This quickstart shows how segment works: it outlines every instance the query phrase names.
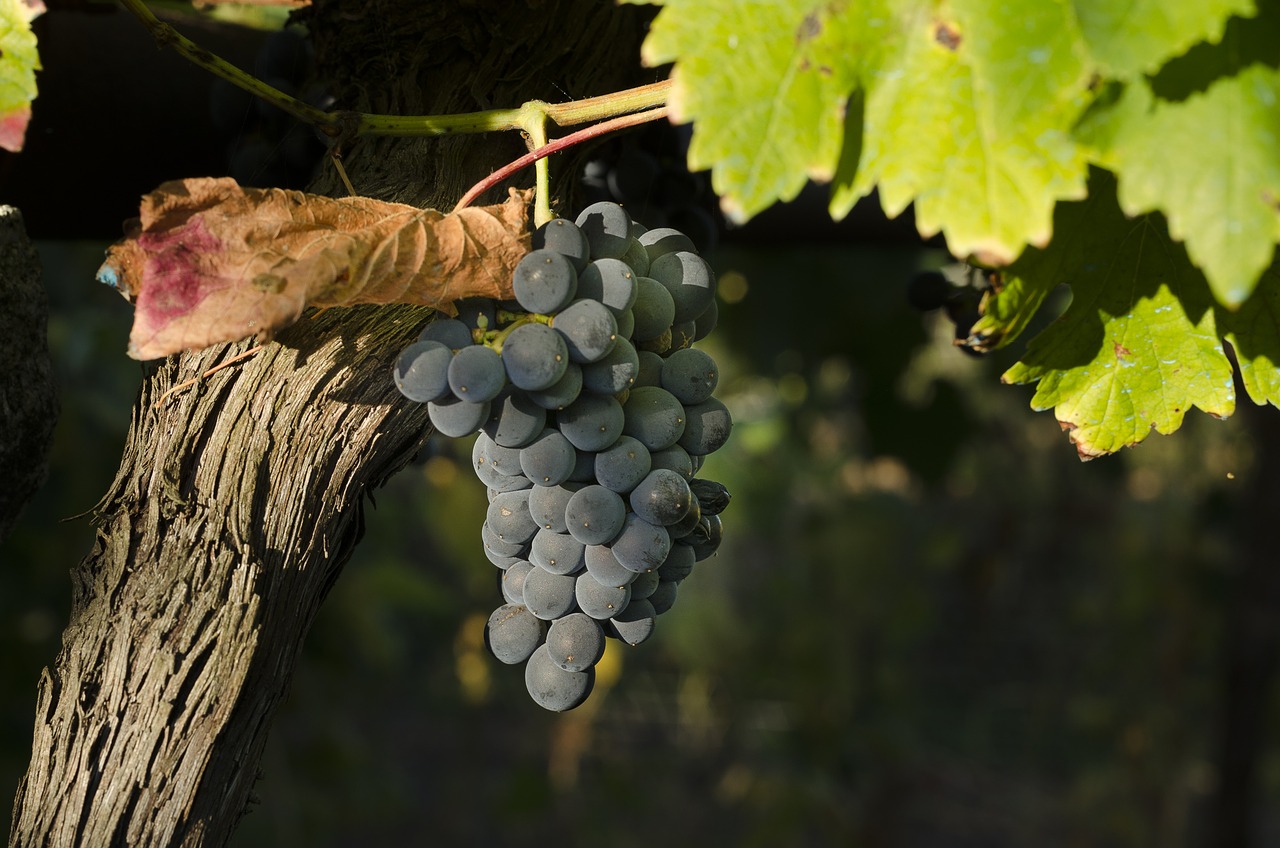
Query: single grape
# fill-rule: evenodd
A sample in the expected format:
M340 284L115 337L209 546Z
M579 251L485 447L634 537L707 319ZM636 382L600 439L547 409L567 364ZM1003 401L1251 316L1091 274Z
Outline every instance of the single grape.
M484 433L500 446L514 449L522 448L532 442L544 430L546 422L546 411L529 400L524 394L513 392L494 400L491 407L491 412L483 424ZM518 473L519 462L517 454L516 463L516 470Z
M645 641L652 635L657 614L655 608L649 600L632 597L626 608L618 615L608 621L610 633L630 645L635 646Z
M576 272L568 257L551 249L539 249L526 254L519 262L514 270L512 279L514 296L521 307L531 313L548 314L558 312L573 300L578 284Z
M567 480L572 473L576 462L576 451L572 444L558 431L545 428L542 433L532 442L520 450L519 457L520 466L525 476L542 486L555 486Z
M586 237L592 258L620 258L625 252L628 245L631 220L626 211L618 203L600 202L590 205L581 212L575 222Z
M425 326L419 337L419 341L436 341L455 351L470 346L474 343L470 329L462 322L456 319L448 318L436 318Z
M574 593L576 578L569 575L555 574L535 566L525 577L523 588L523 599L525 605L533 615L544 620L554 620L573 610L576 602Z
M449 396L448 369L454 353L440 341L417 341L404 349L397 359L393 371L393 380L398 390L407 398L420 403L439 400Z
M455 396L476 403L493 400L506 384L506 376L501 357L490 348L480 345L470 345L459 350L454 356L448 368L449 385Z
M686 578L693 570L697 560L695 551L690 545L677 543L672 545L667 558L656 572L662 582L680 581Z
M695 497L690 502L689 509L685 515L674 524L667 528L673 540L686 541L688 536L696 530L701 521L702 511L698 501Z
M652 470L630 493L629 500L635 515L652 525L661 526L675 525L690 509L693 497L690 487L683 476L672 470L661 468Z
M525 562L514 564L502 572L501 589L504 599L509 603L523 605L523 586L526 578L533 568L532 563Z
M551 327L563 337L570 360L579 363L594 363L604 358L614 347L617 337L617 326L615 317L604 304L593 300L579 299L553 317Z
M630 585L616 586L608 586L599 582L589 572L577 575L575 586L575 600L580 610L595 620L605 620L620 614L630 600Z
M648 276L663 285L672 296L674 304L673 323L696 319L709 305L714 298L715 276L709 264L694 252L678 251L663 255L651 263Z
M687 420L682 434L679 439L679 444L692 455L705 455L713 453L725 444L729 437L732 429L732 418L724 404L714 397L704 402L686 409Z
M661 579L659 570L651 570L636 575L630 585L632 590L631 602L646 599L651 596L656 589Z
M698 501L703 514L710 515L718 515L727 507L731 499L731 495L724 485L715 481L704 479L691 479L689 483L689 487Z
M595 300L606 306L617 316L631 308L637 297L636 273L627 263L619 259L605 258L596 260L588 264L579 277L577 294L579 298Z
M625 504L619 495L599 485L588 485L573 494L566 504L565 520L568 531L574 538L586 545L604 544L613 540L623 528L626 513Z
M530 323L515 328L506 338L502 345L501 356L511 383L522 390L537 391L551 388L564 374L570 359L563 336L544 324Z
M538 529L538 525L531 515L529 506L530 490L498 493L489 505L486 515L486 520L493 532L503 541L515 544L522 544L530 541Z
M595 476L600 485L620 494L628 493L649 473L651 466L651 454L638 440L628 436L621 436L614 444L595 455L594 464Z
M573 403L581 392L583 381L582 367L576 363L569 362L564 374L555 384L544 390L526 392L527 397L537 405L548 410L558 411Z
M718 307L717 302L713 299L709 305L695 320L695 331L693 339L696 342L708 336L715 328L718 322Z
M473 465L478 468L483 464L489 466L495 473L507 476L523 476L519 460L520 449L502 446L493 441L488 434L482 431L477 436L473 445L472 456Z
M541 530L547 530L557 533L567 532L566 523L566 508L573 495L581 489L581 484L570 483L565 486L556 485L552 486L535 485L529 492L529 511L531 516Z
M664 362L661 356L650 351L638 350L639 368L634 387L647 386L660 387L662 370Z
M698 527L688 538L689 544L693 551L698 562L710 557L715 553L722 541L722 528L721 519L716 515L705 516L704 514Z
M694 471L692 457L682 448L677 444L651 453L651 468L656 469L661 468L674 471L689 480L693 475Z
M491 465L475 466L476 477L489 489L495 492L515 491L530 488L534 483L522 475L508 476L495 471Z
M543 640L545 625L521 605L505 604L494 611L489 618L485 630L485 642L493 656L505 664L515 664L527 660Z
M611 352L598 361L582 366L583 386L588 390L597 394L610 395L617 394L632 387L639 372L639 360L638 353L634 347L625 337L619 336Z
M676 229L665 227L649 230L638 238L639 243L646 248L650 263L667 254L681 251L697 252L693 242L685 235Z
M661 386L668 390L685 406L701 403L711 397L718 382L718 369L714 360L711 356L700 350L691 348L676 351L664 360L661 378Z
M665 390L657 387L642 386L632 389L623 408L624 420L622 432L635 438L652 451L659 451L681 441L682 446L689 449L681 440L686 428L686 410L675 397ZM701 446L701 441L692 442Z
M622 433L625 423L623 408L613 397L588 394L583 394L573 403L557 414L557 422L563 434L577 449L585 451L599 451L614 443Z
M545 643L537 648L526 663L525 676L526 687L530 695L538 705L550 711L563 712L581 705L589 696L594 684L595 676L594 667L582 672L569 672L558 667L550 657L547 647Z
M678 592L678 581L665 581L660 583L651 596L647 599L652 606L656 615L660 615L670 610L676 600Z
M651 262L644 247L633 236L630 240L627 248L622 257L622 261L632 268L636 275L642 276L647 274Z
M486 550L491 551L496 555L502 557L509 557L518 556L525 548L525 544L504 540L485 522L481 528L482 541Z
M477 432L489 416L491 406L490 402L474 403L457 399L450 395L446 398L428 403L429 418L432 424L441 434L453 438L459 438Z
M545 249L552 250L566 257L577 272L581 273L587 265L589 253L589 246L584 234L573 222L562 218L554 218L536 229L532 235L531 246L534 250Z
M567 533L556 532L546 529L540 529L533 539L529 554L529 561L552 574L575 574L585 566L585 546Z
M557 666L568 672L583 672L595 665L603 655L605 648L605 637L601 626L592 618L581 612L574 612L551 623L546 635L546 643L550 657Z
M633 331L633 338L638 341L647 341L657 338L670 329L675 317L676 307L670 292L659 282L648 277L637 277L637 297L632 309L635 323Z
M662 527L650 524L632 512L626 516L623 529L611 543L611 549L614 556L621 565L629 570L639 573L659 568L667 557L672 543L669 533Z
M618 588L629 584L636 579L638 573L625 568L619 563L608 545L587 545L584 552L584 562L587 573L603 586Z

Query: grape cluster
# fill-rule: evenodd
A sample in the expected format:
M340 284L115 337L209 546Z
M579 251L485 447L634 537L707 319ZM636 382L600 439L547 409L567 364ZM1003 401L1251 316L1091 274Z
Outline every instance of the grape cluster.
M426 404L435 429L453 438L478 433L472 452L474 472L488 488L489 506L481 532L485 554L500 570L504 604L492 613L485 633L491 652L505 664L525 663L526 689L539 705L558 712L578 706L589 696L607 636L635 645L650 637L656 617L671 608L680 582L721 544L720 514L730 498L722 484L695 477L705 457L725 444L733 425L728 410L713 394L719 377L715 361L692 344L711 332L717 321L714 273L686 236L670 228L646 230L616 203L600 202L587 207L575 222L556 218L534 232L532 248L513 273L514 302L461 300L456 318L436 318L398 358L392 376L402 395Z

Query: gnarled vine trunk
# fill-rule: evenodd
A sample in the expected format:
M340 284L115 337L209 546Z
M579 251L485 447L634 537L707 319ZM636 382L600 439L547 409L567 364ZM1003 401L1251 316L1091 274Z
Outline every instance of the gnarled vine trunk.
M250 346L245 343L174 357L160 364L142 385L117 477L99 507L97 543L73 573L73 613L56 663L40 679L32 761L15 800L11 846L224 845L244 809L273 715L287 690L306 632L361 536L363 495L406 464L427 438L425 408L400 399L388 378L390 362L418 331L424 311L398 307L333 310L306 318L264 351L167 397L167 391ZM591 0L510 3L500 0L439 4L407 0L318 0L306 14L322 71L338 83L344 108L407 114L445 113L596 94L634 83L640 31L634 10ZM343 160L358 191L368 196L446 208L474 181L524 151L521 140L508 136L368 140L355 143ZM343 193L330 168L315 190Z

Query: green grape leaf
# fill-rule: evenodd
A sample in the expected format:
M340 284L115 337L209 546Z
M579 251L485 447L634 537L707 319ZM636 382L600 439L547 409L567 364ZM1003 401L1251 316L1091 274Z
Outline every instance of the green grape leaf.
M1252 0L1133 0L1121 3L1114 0L1072 0L1081 31L1092 54L1108 75L1125 79L1156 71L1164 61L1182 53L1199 41L1217 42L1221 37L1228 18L1233 15L1248 17L1257 13Z
M1038 383L1031 405L1036 410L1052 409L1066 430L1084 460L1140 443L1154 430L1166 435L1177 429L1191 406L1223 418L1234 412L1235 397L1232 368L1224 352L1208 287L1199 271L1191 265L1184 250L1169 237L1158 214L1127 220L1116 202L1112 178L1099 172L1091 183L1090 197L1082 203L1060 204L1056 225L1058 236L1039 256L1028 255L1021 271L1039 288L1069 281L1074 298L1064 315L1031 342L1025 356L1002 376L1006 383Z
M963 345L976 352L987 353L1005 346L1020 336L1054 287L1049 275L1027 275L1009 270L999 287L985 295L981 304L981 316L973 325Z
M1280 269L1273 265L1265 272L1259 285L1250 298L1236 312L1223 314L1219 319L1226 330L1225 337L1234 350L1244 386L1250 398L1259 405L1269 403L1280 407Z
M894 217L914 201L917 226L926 237L941 231L955 256L974 255L991 265L1011 262L1028 243L1043 246L1050 239L1055 201L1084 197L1086 159L1068 132L1091 97L1088 90L1092 69L1071 11L1061 4L1030 0L1010 0L996 14L984 0L945 0L940 5L928 1L899 3L897 51L885 54L883 67L868 78L860 162L854 175L845 167L837 175L831 213L837 217L877 185L885 212Z
M643 45L642 58L650 66L674 61L669 107L676 122L695 122L688 158L691 170L712 169L712 182L727 216L741 222L776 202L792 199L809 179L830 180L842 145L846 101L856 82L861 56L874 54L879 29L870 20L875 4L858 3L856 11L818 0L666 0Z
M1119 201L1131 216L1159 209L1167 217L1170 234L1184 243L1193 263L1202 268L1218 301L1230 307L1237 307L1249 297L1261 273L1271 263L1280 229L1280 71L1256 65L1216 81L1205 90L1173 102L1156 99L1145 82L1130 83L1120 96L1093 110L1079 128L1079 137L1095 149L1097 161L1119 174Z
M22 149L31 112L31 104L37 93L35 71L41 69L35 38L30 22L45 10L41 0L0 0L0 148L16 153Z

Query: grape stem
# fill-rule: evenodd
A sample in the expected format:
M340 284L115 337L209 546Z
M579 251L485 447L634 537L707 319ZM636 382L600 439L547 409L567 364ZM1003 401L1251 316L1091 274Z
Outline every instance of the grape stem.
M519 315L511 324L497 331L485 334L484 344L490 347L497 353L501 354L504 343L514 330L522 326L535 323L550 324L552 320L550 316L533 313Z
M563 127L576 125L632 113L664 104L670 88L668 80L609 94L558 104L530 101L518 107L445 115L409 116L371 114L343 110L325 111L280 91L202 47L156 17L143 0L119 0L122 6L131 13L150 31L160 47L171 47L192 62L321 131L339 145L361 135L396 136L434 136L516 130L524 131L534 148L545 145L545 121L550 120Z
M537 148L497 170L468 190L454 208L455 212L465 208L480 195L513 174L557 152L609 133L666 117L668 110L663 106L635 114L625 115L598 123L550 142ZM547 215L550 220L549 205Z

